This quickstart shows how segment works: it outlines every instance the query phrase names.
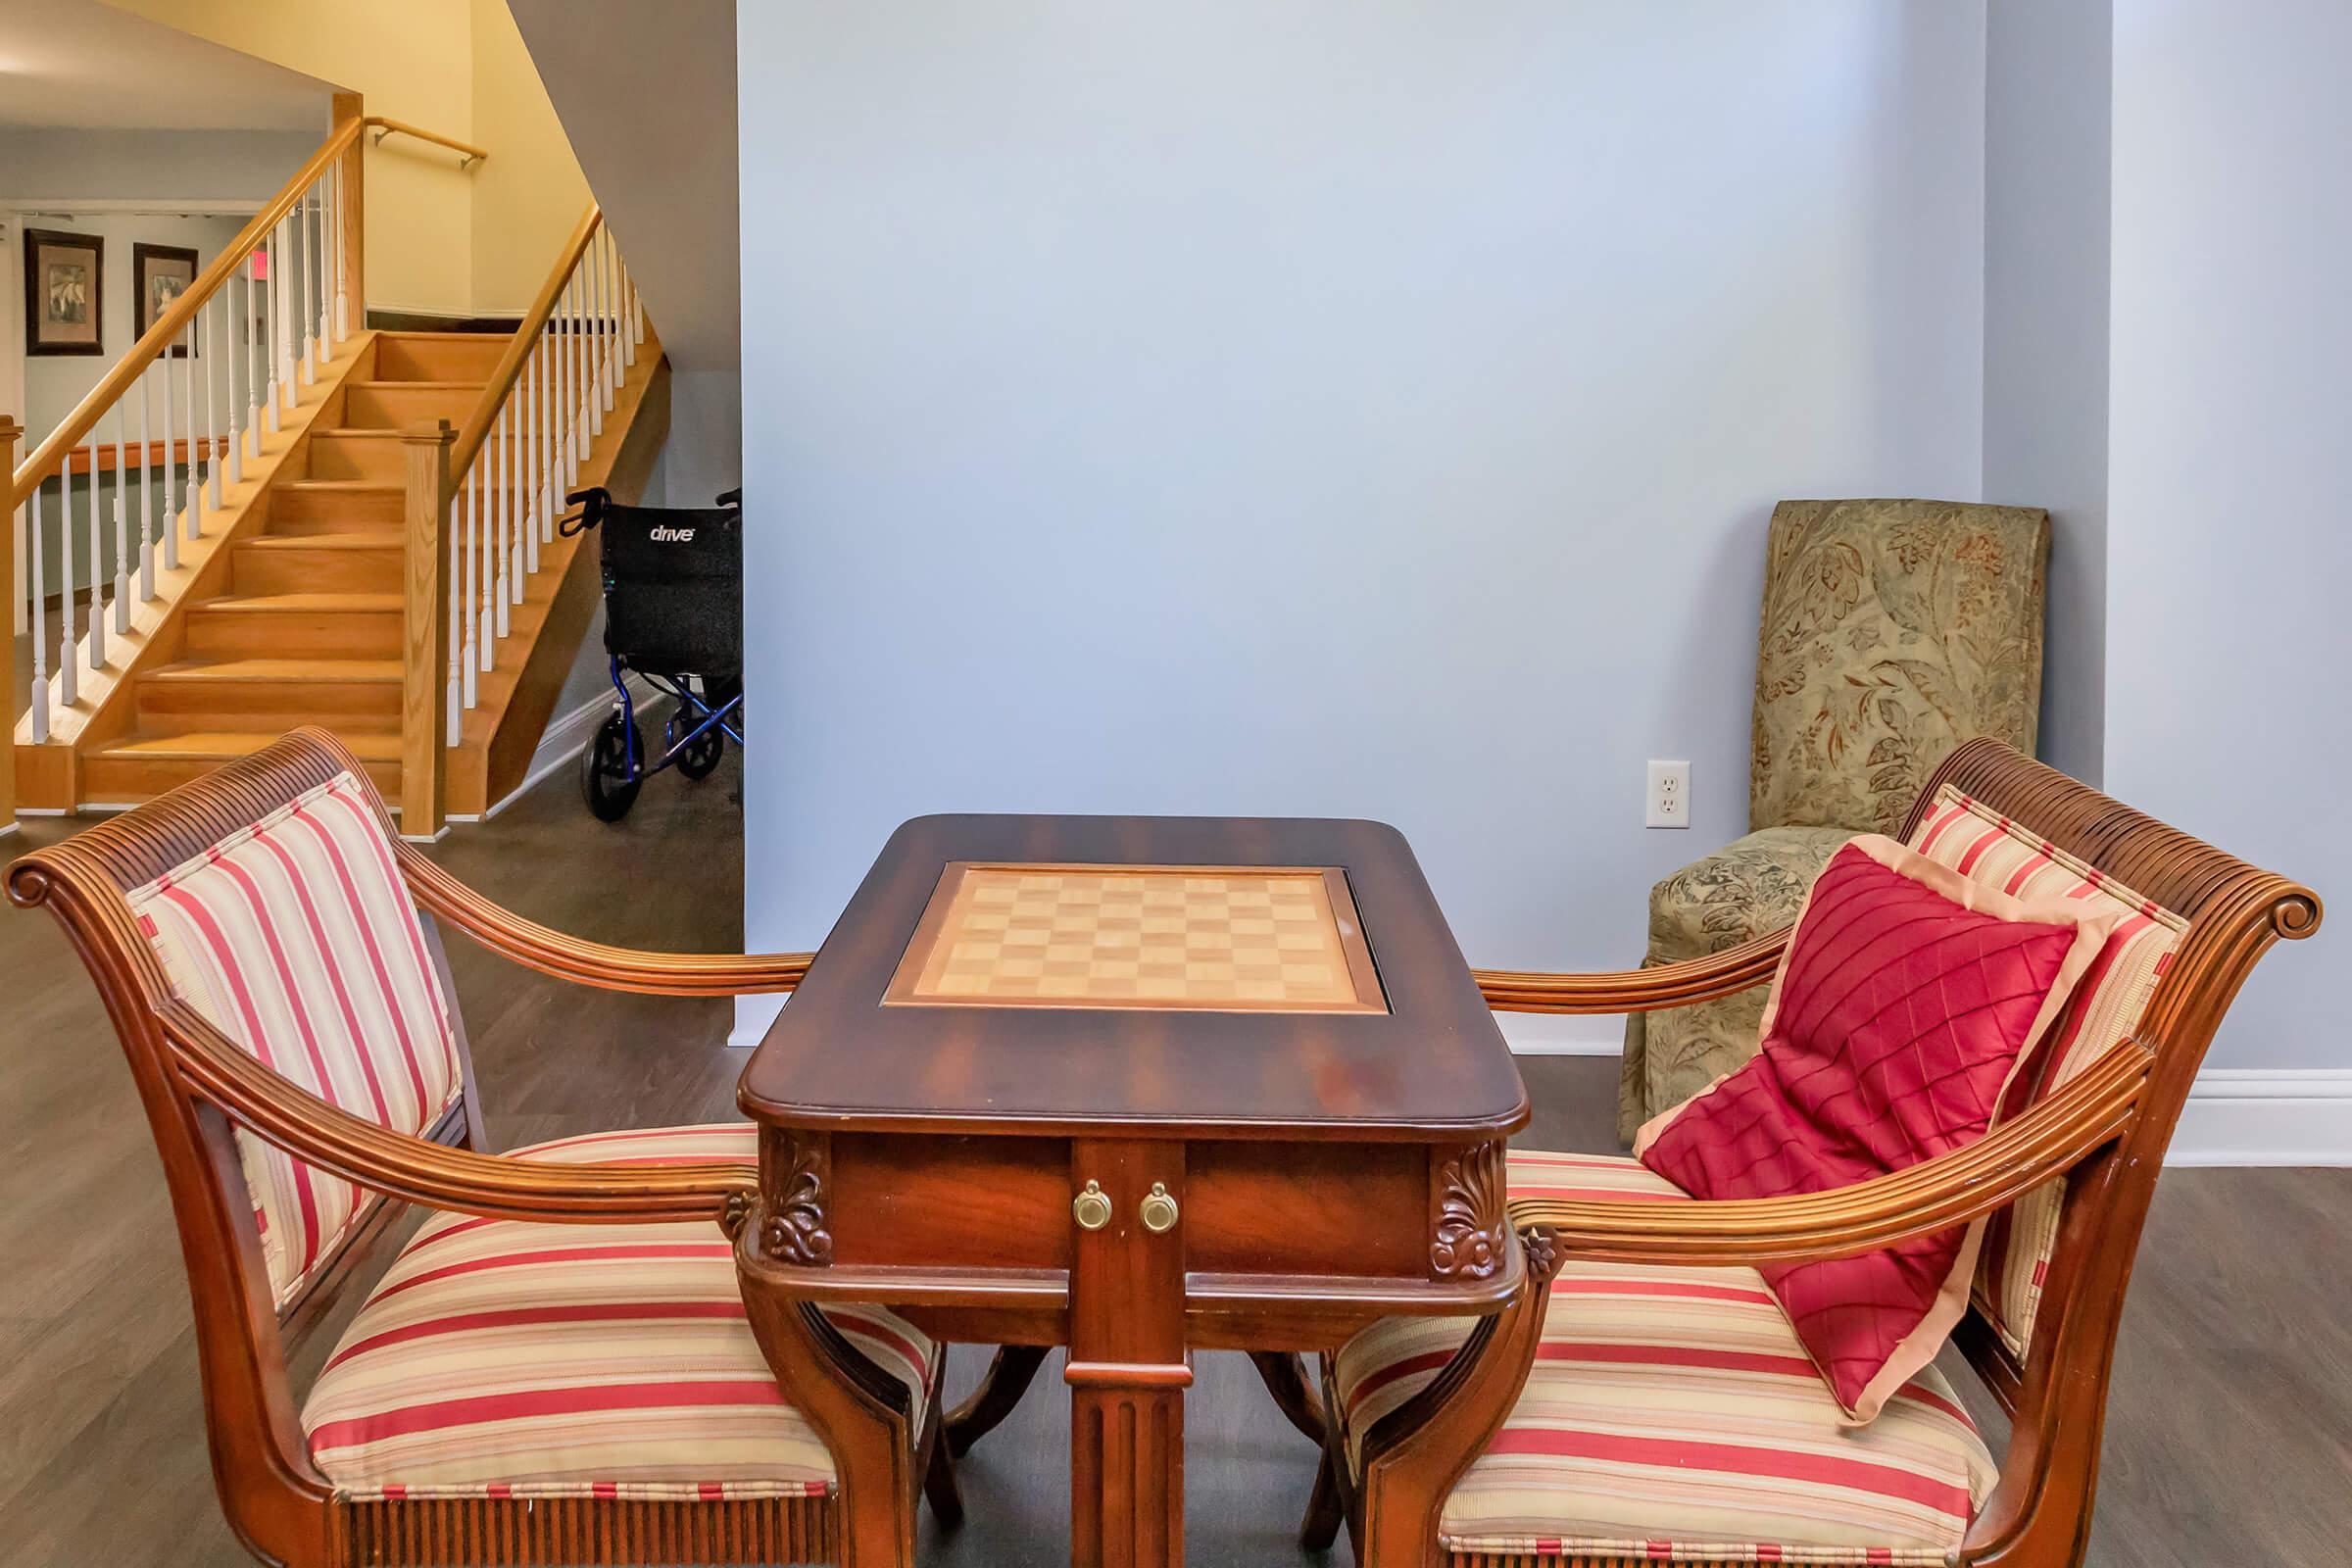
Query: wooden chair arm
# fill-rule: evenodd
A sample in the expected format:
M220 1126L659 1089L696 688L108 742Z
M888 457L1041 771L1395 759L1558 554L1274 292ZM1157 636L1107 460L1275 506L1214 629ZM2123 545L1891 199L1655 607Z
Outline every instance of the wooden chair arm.
M1492 1010L1548 1013L1617 1013L1656 1010L1731 995L1770 981L1788 939L1789 928L1783 929L1702 957L1630 971L1568 973L1474 970L1473 974Z
M758 1185L757 1163L720 1161L651 1165L544 1162L479 1153L397 1132L340 1109L271 1071L182 1002L168 1002L159 1011L181 1076L194 1093L269 1143L368 1189L439 1209L536 1222L588 1224L705 1220L726 1223L743 1213L742 1200Z
M430 912L461 930L482 946L531 969L580 984L620 991L686 997L710 997L788 992L801 982L813 956L809 954L743 955L655 953L610 946L575 938L512 913L451 875L405 841L397 841L400 867L414 897Z
M1829 1258L1863 1252L1962 1223L2003 1206L2074 1167L2115 1138L2132 1120L2154 1058L2144 1044L2129 1040L2049 1098L1967 1147L1891 1175L1824 1193L1773 1199L1678 1202L1599 1201L1528 1198L1509 1200L1514 1225L1547 1229L1567 1257L1633 1262L1718 1265Z

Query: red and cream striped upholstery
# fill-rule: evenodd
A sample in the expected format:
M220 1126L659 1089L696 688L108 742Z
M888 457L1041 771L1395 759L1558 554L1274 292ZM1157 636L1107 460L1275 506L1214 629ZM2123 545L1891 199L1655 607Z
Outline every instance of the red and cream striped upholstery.
M442 1214L420 1230L368 1299L319 1376L302 1414L315 1462L342 1495L354 1498L485 1496L681 1498L815 1496L831 1490L835 1467L820 1439L782 1396L745 1319L728 1240L713 1224L547 1225ZM756 1159L754 1128L735 1124L595 1134L514 1152L521 1157L564 1162ZM935 1344L880 1306L843 1306L826 1314L854 1347L906 1384L919 1414L940 1362Z
M2185 929L2187 922L1947 785L1912 836L1911 847L1976 880L2027 900L2054 897L2080 899L2117 911L2123 919L2076 989L2075 1001L2021 1076L2020 1088L2032 1095L2045 1094L2077 1075L2110 1048L2132 1036ZM1990 1218L1985 1232L1973 1295L1977 1305L2014 1353L2025 1354L2062 1216L2063 1181L2054 1181Z
M1996 1480L1994 1462L1948 1385L1932 1366L1892 1395L1872 1426L1850 1427L1755 1270L1570 1262L1557 1275L1537 1360L1511 1416L1446 1501L1440 1535L1447 1550L1483 1558L1571 1557L1688 1563L1942 1565ZM1468 1319L1389 1319L1358 1336L1337 1357L1336 1386L1352 1443L1435 1377L1470 1332ZM1512 1152L1511 1194L1689 1201L1674 1186L1627 1158Z
M176 996L282 1076L345 1110L404 1133L421 1133L442 1117L462 1088L445 1000L388 839L358 781L347 772L220 841L202 854L127 895ZM330 1259L365 1205L357 1188L240 1132L238 1139L272 1290L282 1306Z

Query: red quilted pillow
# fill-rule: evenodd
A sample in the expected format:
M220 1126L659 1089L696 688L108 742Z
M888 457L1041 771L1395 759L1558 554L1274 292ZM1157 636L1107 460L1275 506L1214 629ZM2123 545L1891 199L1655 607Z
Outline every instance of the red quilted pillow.
M2105 942L2117 916L2063 898L2027 902L1978 884L1888 838L1869 834L1838 850L1814 883L1772 985L1757 1056L1642 1128L1635 1148L1642 1162L1698 1199L1748 1199L1822 1192L1900 1170L1971 1143L1988 1130L2008 1086ZM1931 1360L1965 1309L1984 1220L1853 1257L1763 1266L1761 1272L1849 1420L1861 1424Z

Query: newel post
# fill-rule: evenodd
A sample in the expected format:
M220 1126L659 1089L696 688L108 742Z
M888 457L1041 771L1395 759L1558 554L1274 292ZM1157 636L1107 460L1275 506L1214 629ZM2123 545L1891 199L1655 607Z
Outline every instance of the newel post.
M338 342L366 327L364 170L367 136L363 129L337 159L337 175L340 187L336 211L338 231L333 248L336 275L330 282L334 292L333 331ZM364 118L364 99L358 93L335 93L331 99L333 123L338 128Z
M23 429L13 416L0 414L0 616L8 619L12 653L0 662L0 834L15 828L15 721L19 675L15 666L13 613L18 601L15 577L15 531L14 475Z
M401 773L402 833L406 838L436 838L443 828L449 720L445 690L449 659L451 575L445 529L448 517L450 454L457 435L446 419L410 427L403 434L406 478Z

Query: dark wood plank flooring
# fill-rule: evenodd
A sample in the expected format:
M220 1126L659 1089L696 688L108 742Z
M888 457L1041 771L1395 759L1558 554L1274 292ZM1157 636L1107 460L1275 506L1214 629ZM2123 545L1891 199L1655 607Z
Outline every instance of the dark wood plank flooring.
M0 1156L9 1179L0 1214L0 1563L12 1568L233 1568L250 1560L229 1537L212 1497L181 1264L157 1163L120 1054L82 972L46 917L0 911L0 978L9 994L0 1043ZM2352 1563L2352 1333L2342 1304L2352 1280L2352 1171L2175 1171L2161 1186L2119 1357L2092 1561L2096 1568L2267 1568ZM740 950L740 841L732 755L719 775L698 786L670 775L651 783L627 822L610 829L588 818L565 772L485 826L458 830L437 853L456 871L516 910L581 935L655 948ZM742 1054L724 1048L729 1007L581 991L514 969L461 944L452 948L493 1137L502 1146L594 1128L731 1117ZM1313 1456L1273 1409L1241 1357L1204 1354L1188 1412L1188 1560L1197 1565L1278 1565L1301 1560L1292 1539ZM952 1537L925 1526L924 1561L991 1568L1066 1562L1066 1419L1053 1363L1022 1408L963 1462L969 1523ZM1530 1143L1609 1150L1614 1062L1553 1057L1522 1064L1540 1109ZM295 1357L304 1384L341 1326L330 1322ZM0 855L61 836L66 825L34 819ZM958 1391L978 1372L982 1353L959 1348L952 1375Z

